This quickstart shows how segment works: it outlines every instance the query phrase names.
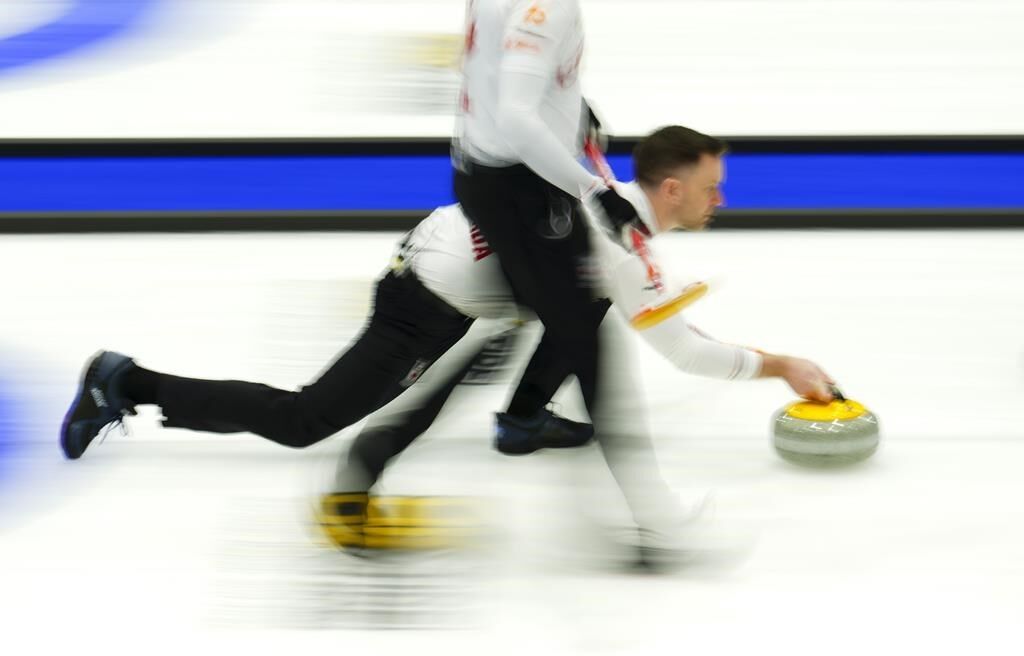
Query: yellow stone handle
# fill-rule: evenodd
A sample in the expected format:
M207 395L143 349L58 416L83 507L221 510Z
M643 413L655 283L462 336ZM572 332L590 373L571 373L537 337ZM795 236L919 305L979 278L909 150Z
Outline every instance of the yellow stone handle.
M849 399L843 401L835 400L826 404L809 401L797 401L786 407L785 413L791 417L809 421L826 421L854 419L868 413L867 409L862 404Z

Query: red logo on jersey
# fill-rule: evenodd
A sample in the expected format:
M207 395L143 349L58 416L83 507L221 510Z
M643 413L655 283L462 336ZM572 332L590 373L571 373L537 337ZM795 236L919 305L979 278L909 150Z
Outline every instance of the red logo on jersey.
M536 4L533 4L528 10L525 17L526 22L539 26L545 23L547 18L545 11Z
M478 228L474 225L471 229L470 234L474 257L474 261L480 261L493 253L488 243Z
M508 38L504 45L506 50L519 50L537 53L541 52L540 46L536 44L520 38Z
M468 55L472 53L476 44L476 24L474 20L468 28L465 41L465 54Z
M584 50L582 42L573 61L563 68L559 68L556 74L556 80L561 88L567 88L577 81Z

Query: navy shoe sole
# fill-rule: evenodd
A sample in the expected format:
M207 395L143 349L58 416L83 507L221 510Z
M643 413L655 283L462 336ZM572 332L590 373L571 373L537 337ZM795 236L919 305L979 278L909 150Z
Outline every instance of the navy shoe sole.
M494 443L497 450L506 455L527 455L546 448L556 449L579 448L589 443L594 433L592 425L574 422L550 413L546 420L534 429L513 425L506 428L501 425L501 415L498 416L499 431L508 430L526 434L515 440L497 438ZM572 439L565 439L568 434Z
M528 455L534 453L544 447L539 446L532 442L522 443L509 443L506 441L496 440L496 449L501 453L505 455L515 456Z
M102 381L97 385L102 386L108 385L111 378L133 364L132 360L123 355L107 351L100 351L91 358L83 369L76 395L63 419L60 436L60 446L66 458L72 460L80 458L102 427L121 416L121 408L113 409L113 405L108 405L106 412L97 406L94 399L86 393L92 381L98 378ZM93 416L74 418L85 402L94 405ZM118 399L111 393L109 399L104 399L107 404ZM89 431L93 435L86 436Z

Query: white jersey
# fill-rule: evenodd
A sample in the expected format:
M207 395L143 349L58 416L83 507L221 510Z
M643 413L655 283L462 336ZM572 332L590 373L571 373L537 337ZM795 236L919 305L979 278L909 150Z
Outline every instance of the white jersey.
M398 256L404 266L410 266L417 277L428 289L464 315L475 318L507 318L517 316L518 309L497 258L478 229L470 224L458 204L438 208L407 235L399 247Z
M477 318L516 318L524 314L515 302L496 255L490 249L482 235L469 223L458 204L438 209L408 234L401 244L399 255L404 267L408 265L425 287L466 316ZM686 372L717 378L734 379L752 378L760 372L762 357L752 350L715 341L693 328L680 313L666 313L665 317L640 331L641 336L664 356ZM610 238L591 217L594 252L600 272L600 291L629 322L682 292L684 284L665 275L666 291L658 292L649 280L647 265ZM649 202L639 185L616 184L617 191L637 208L640 218L656 233L657 227Z
M499 103L514 100L499 98L501 73L518 72L542 77L548 81L538 112L540 120L569 154L580 155L580 131L583 98L579 81L579 72L584 49L584 37L579 0L468 0L467 9L466 44L463 65L463 86L457 110L456 147L460 154L487 166L505 166L522 162L521 155L498 125Z

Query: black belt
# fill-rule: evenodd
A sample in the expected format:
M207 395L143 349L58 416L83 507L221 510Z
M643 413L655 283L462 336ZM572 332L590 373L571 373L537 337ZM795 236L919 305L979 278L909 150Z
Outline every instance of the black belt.
M453 166L457 172L471 176L475 175L500 176L532 176L537 177L535 173L522 163L506 165L507 166L492 166L479 163L466 155L453 150L452 157Z
M494 166L487 166L473 162L469 162L466 166L465 172L469 175L477 175L479 174L493 176L540 177L529 168L523 164L518 164L500 167Z

